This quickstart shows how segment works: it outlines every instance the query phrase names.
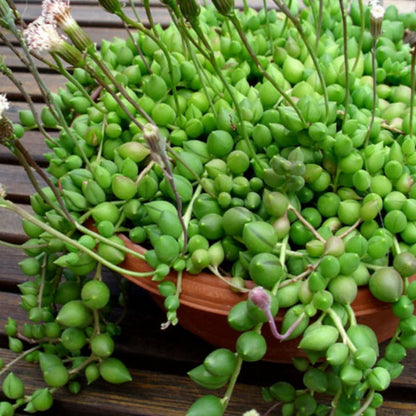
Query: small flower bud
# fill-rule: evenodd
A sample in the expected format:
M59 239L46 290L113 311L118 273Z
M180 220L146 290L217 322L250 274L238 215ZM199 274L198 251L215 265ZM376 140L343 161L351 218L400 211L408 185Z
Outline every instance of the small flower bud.
M110 13L117 14L121 12L121 6L118 0L99 0L99 2L100 6Z
M149 123L144 126L143 134L144 132L144 137L149 147L151 155L153 161L161 166L164 164L162 157L165 153L165 141L160 135L158 127L150 123Z
M219 13L225 16L231 15L235 8L235 5L234 0L212 0L213 3L215 7Z
M378 38L381 34L381 29L385 11L384 7L377 1L375 1L371 3L370 15L370 31L373 38Z
M265 291L263 287L259 286L258 286L254 288L249 292L249 300L255 305L265 312L270 310L270 304L271 302L269 294Z
M180 9L182 13L186 20L190 22L194 22L198 16L200 12L200 5L194 0L181 0L179 3Z

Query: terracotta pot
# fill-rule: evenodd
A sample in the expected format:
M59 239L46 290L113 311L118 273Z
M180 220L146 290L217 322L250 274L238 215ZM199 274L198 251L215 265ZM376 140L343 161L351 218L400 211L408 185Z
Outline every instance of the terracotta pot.
M233 292L226 283L211 274L202 272L198 275L192 275L185 272L182 281L181 305L178 310L178 316L181 326L216 347L224 347L234 349L236 340L240 333L234 330L228 325L227 318L228 313L232 306L241 301L246 299L247 294ZM384 303L374 298L366 287L358 289L358 294L352 305L359 323L367 325L376 332L379 342L383 342L392 336L398 324L398 318L393 315L390 304ZM305 355L297 346L300 338L282 342L275 339L270 332L268 325L263 325L263 332L268 344L268 350L264 359L269 361L287 363L294 357ZM163 307L164 298L160 295L157 287L158 283L148 278L137 278L127 275L123 276L130 281L148 291L160 307ZM129 270L142 271L152 270L148 263L128 254L121 266ZM143 254L145 249L133 243L126 236L121 236L127 247ZM277 326L280 327L284 313L281 309L276 318ZM175 273L170 273L166 279L176 282L176 277Z

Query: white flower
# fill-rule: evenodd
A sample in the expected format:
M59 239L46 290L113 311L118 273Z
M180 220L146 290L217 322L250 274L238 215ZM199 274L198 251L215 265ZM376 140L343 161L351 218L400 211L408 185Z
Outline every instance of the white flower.
M371 18L377 20L382 20L384 16L385 12L385 10L383 6L379 4L376 4L372 6L371 11L370 9Z
M254 409L251 410L246 412L241 416L260 416L260 414Z
M70 8L69 1L59 0L44 0L42 4L42 15L48 23L57 24L62 24L62 26L72 25L75 22L70 12Z
M81 28L71 14L69 0L44 0L42 4L42 15L46 22L55 25L60 28L63 32L67 34L73 43L80 51L84 52L90 48L94 48L94 44L88 35Z
M0 121L3 117L6 110L7 111L9 108L9 103L7 99L5 94L0 94Z
M46 21L42 15L34 21L23 31L23 35L30 51L41 52L46 51L51 52L55 52L61 49L64 41L60 34L57 31L55 25L52 24Z

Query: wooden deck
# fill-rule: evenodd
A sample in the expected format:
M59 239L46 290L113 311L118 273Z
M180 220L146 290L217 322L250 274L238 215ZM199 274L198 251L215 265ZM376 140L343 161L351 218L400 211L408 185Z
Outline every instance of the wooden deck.
M115 416L174 416L184 415L186 410L197 397L207 392L190 381L185 373L201 362L211 347L179 327L170 328L165 331L159 330L165 316L153 303L148 294L131 286L128 314L122 325L122 334L117 340L116 356L125 361L132 373L133 382L115 386L99 381L87 387L75 396L64 389L57 394L53 409L44 415L67 415L90 416L108 414ZM281 379L298 380L300 375L295 373L291 366L268 363L245 366L235 393L226 414L230 416L239 415L255 406L260 413L265 413L269 407L261 399L260 388ZM7 363L13 356L6 348L8 340L3 328L8 316L18 317L23 322L25 315L18 305L19 299L17 285L26 280L17 264L24 256L21 252L0 246L0 355ZM399 379L395 381L386 393L385 404L378 414L382 416L399 415L413 415L416 411L416 351L412 351L406 359L406 369ZM73 1L73 13L97 43L102 38L110 39L115 36L126 37L125 31L114 17L98 9L95 0ZM9 191L9 197L29 210L28 201L33 189L21 168L5 148L0 147L0 181ZM1 210L0 217L0 239L15 243L23 241L25 237L18 218ZM1 43L0 53L22 82L27 92L37 99L41 99L36 87L21 65ZM24 143L38 162L44 166L43 155L47 150L39 133L33 132L26 135ZM5 93L13 103L10 115L17 118L17 109L25 106L21 97L9 81L0 76L0 93ZM19 363L15 372L24 379L28 386L33 386L41 380L41 374L33 365ZM19 0L21 13L25 20L29 21L38 16L40 7L38 0ZM43 79L55 91L62 85L63 79L44 70ZM393 3L406 11L414 11L416 2L411 0L385 1L385 5ZM167 23L167 15L160 9L154 15L161 23Z

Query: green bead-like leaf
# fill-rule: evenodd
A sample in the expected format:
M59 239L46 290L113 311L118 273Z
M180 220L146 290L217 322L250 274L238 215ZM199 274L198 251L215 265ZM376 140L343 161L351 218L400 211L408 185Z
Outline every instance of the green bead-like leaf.
M23 396L24 392L24 386L22 380L18 377L12 372L7 375L2 384L2 388L3 392L7 398L12 399L17 399Z
M30 402L35 410L38 411L45 411L51 408L51 407L53 403L53 397L48 388L37 389L32 395L32 398Z
M115 358L111 357L106 359L107 360L102 361L99 367L100 374L103 379L110 383L116 384L120 384L132 380L132 378L128 370L124 364L119 360Z
M324 351L331 345L336 342L339 335L338 331L335 327L328 325L320 325L305 334L299 344L299 348L315 351Z
M0 403L0 416L13 416L14 414L14 409L12 404L8 402L4 401L3 401L1 402Z
M224 413L224 408L220 399L213 395L205 395L194 402L192 406L191 406L185 416L222 416Z

